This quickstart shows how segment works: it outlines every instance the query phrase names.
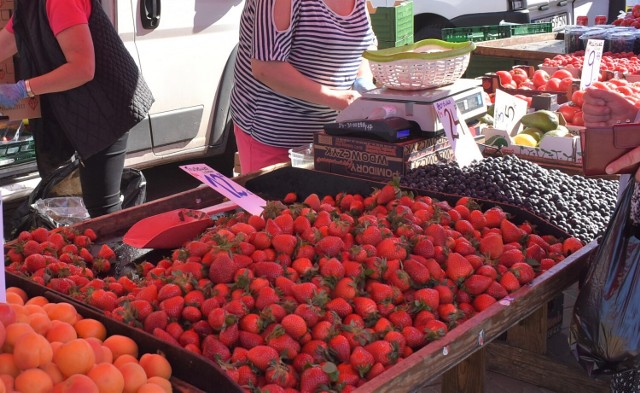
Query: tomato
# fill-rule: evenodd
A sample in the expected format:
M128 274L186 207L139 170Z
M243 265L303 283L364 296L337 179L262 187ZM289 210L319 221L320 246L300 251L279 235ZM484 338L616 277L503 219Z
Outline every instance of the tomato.
M561 80L559 84L559 91L568 92L566 93L570 95L572 87L573 83L573 78L571 77L566 77Z
M579 126L583 126L585 125L584 121L583 112L580 110L574 114L573 123L574 125Z
M583 90L578 90L574 91L571 97L571 101L577 106L581 109L584 102L584 97L585 91Z
M524 82L528 80L529 79L526 71L520 68L515 68L510 71L510 73L514 82L519 86Z
M506 71L497 71L496 74L499 77L501 86L505 86L509 84L513 81L513 79L510 72Z
M537 88L546 84L546 83L550 78L549 74L545 71L540 69L535 71L531 79L535 87Z
M553 78L553 77L549 79L546 84L546 90L549 91L561 91L560 86L561 80L557 78Z
M570 71L569 71L565 69L558 69L558 70L554 72L551 76L551 78L556 78L561 80L565 78L570 78L573 76Z
M562 104L558 107L557 112L560 112L568 123L573 123L575 116L576 112L580 111L579 107L568 102Z
M519 85L520 90L521 89L528 90L533 90L535 86L531 80L528 80Z

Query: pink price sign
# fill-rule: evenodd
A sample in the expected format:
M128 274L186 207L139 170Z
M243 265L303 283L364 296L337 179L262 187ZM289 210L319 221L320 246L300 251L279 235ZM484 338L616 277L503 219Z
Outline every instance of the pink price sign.
M261 215L266 204L266 201L224 175L204 164L193 164L179 167L183 170L226 197L248 212L255 215Z

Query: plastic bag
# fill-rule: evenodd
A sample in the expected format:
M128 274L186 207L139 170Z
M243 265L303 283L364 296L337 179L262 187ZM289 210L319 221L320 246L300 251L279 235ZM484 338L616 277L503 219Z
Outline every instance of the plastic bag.
M569 336L572 351L578 361L590 375L615 373L640 368L640 237L640 229L632 225L630 217L631 202L635 184L632 178L626 187L598 247L591 260L589 269L581 283L579 291L574 307Z
M76 206L75 201L82 195L78 169L80 164L79 160L75 160L65 165L60 167L38 183L27 199L14 211L10 225L11 229L8 238L13 239L23 230L30 230L37 227L44 227L50 229L69 224L68 218L74 223L82 220L75 220L81 216L81 211L74 210L52 215L45 205L55 205L62 208L66 206ZM139 205L146 201L146 180L142 172L136 169L124 168L121 182L122 208L126 208Z

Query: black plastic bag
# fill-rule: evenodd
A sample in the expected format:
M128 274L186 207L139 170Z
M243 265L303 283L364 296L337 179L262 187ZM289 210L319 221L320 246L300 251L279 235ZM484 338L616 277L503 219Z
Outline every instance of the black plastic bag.
M81 189L79 175L80 160L74 160L57 169L41 180L26 200L17 207L12 216L8 239L16 238L21 231L33 229L37 227L43 227L51 229L61 226L56 220L39 212L33 205L40 199L59 197L81 197ZM121 192L123 199L122 208L126 208L139 205L146 201L146 180L143 173L139 170L131 168L124 168L121 183Z
M630 216L631 203L635 184L632 178L626 187L597 249L591 259L589 269L581 282L577 298L574 306L569 338L572 350L578 361L590 375L615 373L640 368L640 246L639 229L633 225Z

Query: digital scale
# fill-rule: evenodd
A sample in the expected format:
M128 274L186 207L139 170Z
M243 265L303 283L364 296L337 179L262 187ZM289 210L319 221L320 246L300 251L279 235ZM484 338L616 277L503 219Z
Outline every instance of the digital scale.
M435 103L451 96L456 103L460 113L460 120L469 121L482 116L487 113L487 106L483 97L483 91L480 80L472 79L459 79L451 84L435 88L414 91L398 90L383 88L374 89L366 92L359 98L337 115L336 123L371 121L389 118L401 118L418 125L419 130L432 136L440 135L444 130L442 123L438 120ZM389 135L389 130L387 126L384 130L384 136ZM377 128L369 127L369 132L375 133ZM359 136L366 136L365 132L359 131ZM325 129L328 134L332 131Z

